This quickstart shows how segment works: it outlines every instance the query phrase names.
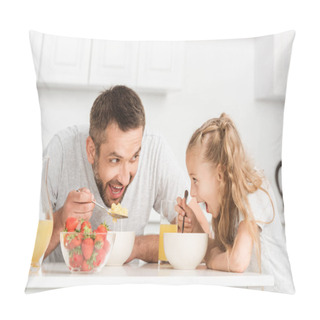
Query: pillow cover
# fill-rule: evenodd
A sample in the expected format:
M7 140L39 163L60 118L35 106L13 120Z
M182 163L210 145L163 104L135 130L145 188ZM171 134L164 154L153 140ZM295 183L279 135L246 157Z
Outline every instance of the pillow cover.
M167 167L162 168L161 175L172 175L178 181L176 167L181 171L181 175L188 179L186 163L186 149L192 133L210 118L218 118L223 113L228 114L236 125L247 155L258 169L262 170L265 176L272 205L262 197L249 201L252 210L260 213L261 209L274 208L275 217L270 224L259 225L261 256L260 269L253 257L241 277L234 277L234 272L217 272L207 268L202 262L189 277L184 277L169 264L162 266L143 262L137 259L116 269L106 266L99 271L100 277L89 274L84 277L68 277L70 272L60 253L59 234L51 234L52 227L39 226L35 250L41 242L45 251L47 244L42 232L48 234L50 254L42 261L41 274L36 270L30 273L27 288L28 292L74 285L153 282L158 283L191 283L205 272L205 277L198 278L205 283L239 287L262 288L266 290L289 293L294 292L289 260L286 251L281 183L281 157L283 114L288 72L294 31L273 35L248 39L193 41L115 41L61 37L31 31L30 35L42 120L42 140L44 156L42 191L47 191L53 215L63 207L69 192L87 187L96 200L104 201L97 191L95 164L92 171L84 140L78 141L89 136L88 132L91 108L101 92L120 85L133 89L143 102L146 118L146 128L143 139L145 146L150 139L150 158L142 146L138 172L123 199L129 213L129 218L121 223L121 231L134 231L137 236L159 234L159 222L160 200L167 196L157 179L158 169L153 167L147 176L140 177L148 160L154 164L151 155L157 155ZM178 188L166 186L165 190L170 190L174 199L182 194L182 182ZM197 218L210 224L213 218L204 208ZM143 195L137 192L143 183L151 187ZM119 224L115 225L107 216L110 229L119 231ZM72 166L66 164L71 158L78 171L71 173ZM101 217L101 210L95 206L93 217ZM149 136L159 140L159 152L155 149L156 143ZM92 217L92 226L99 223ZM83 181L91 181L93 185L84 184ZM190 180L185 184L190 190ZM71 146L70 135L74 138ZM275 255L279 261L273 261Z

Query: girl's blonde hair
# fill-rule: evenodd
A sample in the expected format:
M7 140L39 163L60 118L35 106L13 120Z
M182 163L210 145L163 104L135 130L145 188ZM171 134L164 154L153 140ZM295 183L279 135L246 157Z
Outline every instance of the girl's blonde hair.
M217 167L219 166L223 177L220 185L219 198L220 211L218 217L212 220L212 225L214 233L214 239L220 250L230 252L234 244L238 223L239 225L239 211L243 214L244 220L248 225L249 231L256 249L256 253L260 270L261 270L261 250L259 232L252 212L250 206L248 199L248 194L253 193L259 189L265 192L268 196L271 202L273 209L273 214L275 214L272 200L268 192L262 188L263 175L255 170L246 155L238 132L232 120L223 112L220 117L211 119L207 121L198 129L193 134L188 145L187 152L198 145L202 148L201 155L204 161L211 162ZM262 223L270 223L274 220L274 215L272 221Z

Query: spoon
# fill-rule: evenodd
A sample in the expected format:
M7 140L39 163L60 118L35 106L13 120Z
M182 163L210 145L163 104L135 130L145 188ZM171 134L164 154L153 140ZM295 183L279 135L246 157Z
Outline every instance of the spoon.
M188 194L188 190L185 190L184 196L185 202L186 204L187 202ZM182 229L182 234L184 231L184 226L186 214L186 212L183 218Z
M116 214L117 213L113 213L110 211L104 206L100 204L95 201L92 200L92 204L93 203L106 211L107 211L108 214L114 219L121 219L128 218L128 216ZM76 191L77 192L81 192L78 188Z
M115 213L114 213L110 211L104 206L100 204L95 201L92 201L93 203L106 211L107 211L108 214L114 219L121 219L128 218L128 216L122 215Z

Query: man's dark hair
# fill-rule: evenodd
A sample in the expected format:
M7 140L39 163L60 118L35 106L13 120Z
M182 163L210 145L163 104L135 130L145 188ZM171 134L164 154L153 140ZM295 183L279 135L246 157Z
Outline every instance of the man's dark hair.
M99 95L94 102L90 114L90 128L89 133L99 153L100 145L105 142L106 138L104 132L108 125L115 122L123 132L141 127L145 128L145 114L143 105L138 95L131 89L125 86L118 85L106 90Z

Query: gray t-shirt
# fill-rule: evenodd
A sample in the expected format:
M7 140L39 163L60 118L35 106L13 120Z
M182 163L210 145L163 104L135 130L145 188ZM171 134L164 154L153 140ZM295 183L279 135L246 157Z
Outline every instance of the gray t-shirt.
M178 165L173 153L162 136L157 133L152 132L146 128L143 137L138 170L136 175L127 190L121 204L128 209L128 219L121 220L121 230L126 231L135 231L136 235L142 235L149 219L152 208L159 213L162 199L175 200L177 196L183 196L184 190L189 188L188 176ZM84 187L88 188L93 194L98 203L103 204L94 177L92 166L87 160L86 147L86 140L89 135L88 126L72 126L58 133L53 137L43 155L49 156L48 184L49 192L54 212L58 210L63 206L69 192ZM102 222L106 222L112 231L115 226L110 216L102 209L95 205L90 221L94 229ZM59 245L46 259L51 262L56 261L63 261L61 250ZM176 214L173 210L169 219L173 219Z

